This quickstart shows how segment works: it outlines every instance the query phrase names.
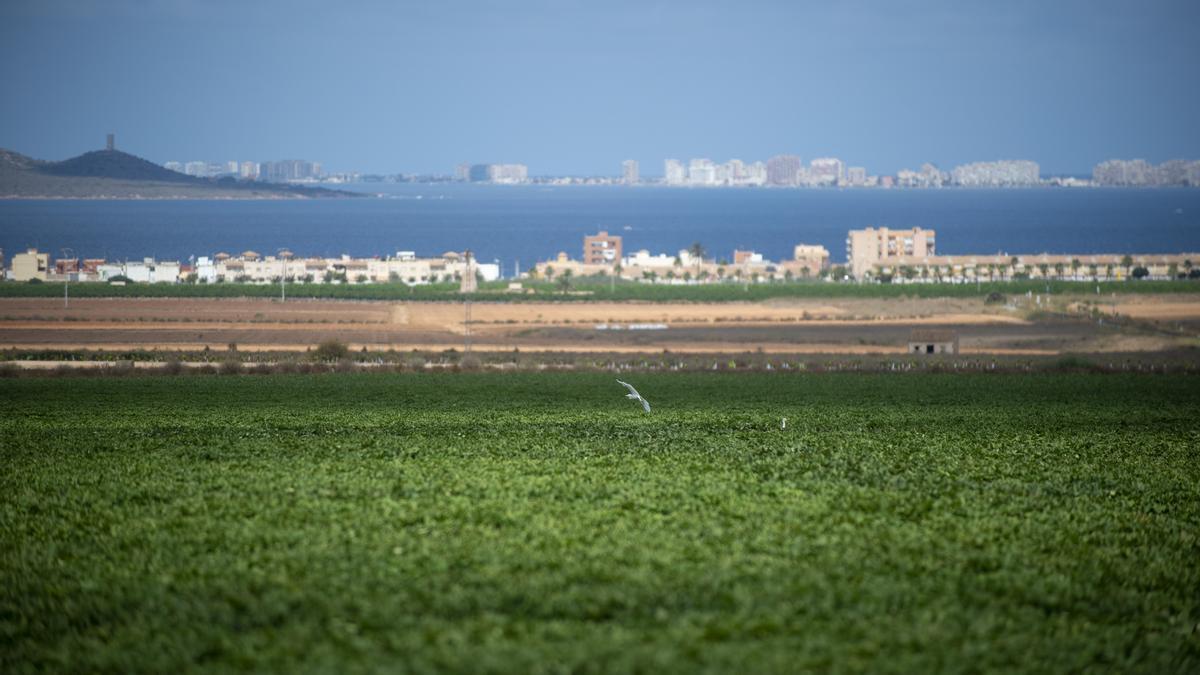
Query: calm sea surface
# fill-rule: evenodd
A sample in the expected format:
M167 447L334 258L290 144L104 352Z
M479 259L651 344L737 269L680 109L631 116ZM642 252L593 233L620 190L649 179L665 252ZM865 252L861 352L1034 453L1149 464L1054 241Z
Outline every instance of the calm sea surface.
M562 250L579 257L582 235L602 229L624 236L626 251L675 252L697 241L717 257L731 257L733 248L750 248L774 259L790 257L792 246L800 242L826 245L836 262L844 259L846 230L871 226L935 228L940 253L1099 253L1200 251L1200 190L1042 189L1012 190L698 190L655 188L373 184L352 186L354 190L386 193L384 198L349 200L272 201L0 201L0 247L8 255L32 246L55 254L65 246L86 257L178 259L251 249L267 255L285 247L301 255L380 255L408 249L424 256L471 248L481 260L500 260L507 275L517 259L523 269Z

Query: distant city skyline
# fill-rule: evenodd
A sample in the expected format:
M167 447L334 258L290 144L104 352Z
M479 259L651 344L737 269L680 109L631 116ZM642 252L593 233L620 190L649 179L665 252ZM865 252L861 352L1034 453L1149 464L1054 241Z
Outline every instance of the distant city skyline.
M1176 159L1154 165L1142 159L1108 159L1093 166L1089 176L1045 176L1037 162L1025 159L969 162L946 171L927 161L915 170L905 167L894 174L876 174L861 166L849 166L838 157L818 157L805 162L797 155L776 155L765 161L747 162L736 158L720 163L707 158L692 158L685 162L671 157L663 161L663 175L641 175L638 160L622 160L618 175L585 176L530 174L527 164L458 164L452 174L377 174L374 178L405 177L410 180L454 180L462 182L499 184L558 183L564 180L598 184L642 185L653 184L680 187L787 187L932 188L948 186L975 187L1019 187L1043 185L1070 187L1103 186L1181 186L1200 187L1200 160ZM259 162L231 160L221 162L196 160L185 162L167 161L164 168L198 177L227 177L274 182L353 182L371 175L357 172L324 173L320 162L293 160ZM107 149L114 149L114 134L107 134Z
M929 162L944 167L1002 159L1032 158L1046 174L1083 174L1109 158L1142 158L1153 164L1200 155L1194 113L1200 106L1193 70L1200 57L1200 4L1189 0L966 3L947 1L838 3L670 1L459 3L296 2L13 0L0 4L0 77L9 105L0 109L0 147L47 159L63 159L97 147L105 132L117 131L122 149L159 163L201 157L315 158L331 172L448 173L461 161L522 162L538 175L608 175L625 160L634 160L650 176L670 157L838 157L882 175Z

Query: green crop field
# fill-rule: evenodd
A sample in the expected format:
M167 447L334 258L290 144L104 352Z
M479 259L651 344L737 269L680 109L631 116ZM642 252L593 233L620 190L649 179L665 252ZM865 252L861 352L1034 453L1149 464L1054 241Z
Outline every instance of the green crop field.
M0 379L0 672L177 672L190 669L292 672L766 672L841 671L1200 672L1200 380L1188 375L1029 375L625 374L655 406L647 416L607 374L442 374Z

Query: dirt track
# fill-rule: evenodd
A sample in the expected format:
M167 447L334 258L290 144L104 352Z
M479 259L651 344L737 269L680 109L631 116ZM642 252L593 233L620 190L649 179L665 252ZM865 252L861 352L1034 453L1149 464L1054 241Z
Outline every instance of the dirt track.
M905 351L910 332L919 327L956 331L963 353L1009 353L1050 354L1067 351L1165 350L1195 341L1195 337L1140 331L1084 317L1030 321L1020 306L987 306L975 299L832 300L826 299L749 303L472 303L472 347L481 350L624 352L740 352L751 350L778 353L899 353ZM463 304L243 299L78 299L65 309L58 299L0 299L0 346L50 349L92 348L225 349L230 342L245 350L302 350L332 338L360 348L408 350L461 348L465 344ZM1200 321L1200 298L1122 297L1112 302L1122 316L1182 322ZM666 330L628 330L631 323L665 325ZM598 330L600 323L618 330Z

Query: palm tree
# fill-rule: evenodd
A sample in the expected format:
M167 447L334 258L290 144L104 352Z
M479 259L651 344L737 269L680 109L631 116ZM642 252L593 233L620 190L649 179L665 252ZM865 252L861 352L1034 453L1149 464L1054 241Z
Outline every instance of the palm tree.
M1055 267L1056 276L1061 279L1063 275L1065 267L1063 263L1060 262L1055 264L1054 269Z
M1049 269L1049 265L1046 263L1042 263L1038 265L1041 275L1044 280L1048 275Z
M1130 274L1130 269L1133 264L1133 260L1131 256L1127 254L1123 256L1121 260L1121 264L1125 269L1126 274L1126 278L1128 278Z
M1092 277L1093 281L1098 281L1098 266L1095 264L1090 264L1089 267L1089 272Z
M564 274L558 278L556 284L559 290L564 294L570 291L571 287L571 280L569 274Z
M1010 272L1009 277L1013 276L1017 272L1017 268L1020 263L1020 259L1016 256L1012 256L1010 260Z
M1071 265L1073 278L1078 278L1078 270L1081 265L1081 261L1077 258L1072 258Z

